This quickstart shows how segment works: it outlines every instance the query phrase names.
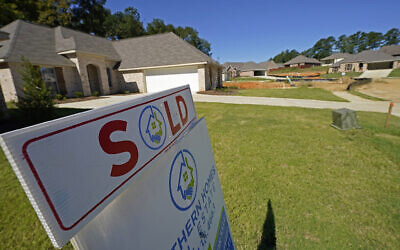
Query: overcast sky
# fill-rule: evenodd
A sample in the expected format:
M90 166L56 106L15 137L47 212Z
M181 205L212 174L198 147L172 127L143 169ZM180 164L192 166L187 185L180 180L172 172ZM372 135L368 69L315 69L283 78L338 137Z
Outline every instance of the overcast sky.
M188 0L108 0L105 6L113 11L122 11L129 6L137 8L145 25L154 18L159 18L176 26L190 26L199 31L199 36L209 41L212 47L212 57L222 63L228 61L264 61L286 49L295 49L299 51L312 47L317 40L332 35L337 37L343 34L349 35L358 31L374 31L383 33L392 28L400 28L400 0L339 0L331 1L321 0L317 1L297 0L286 1L278 0L271 1L267 0L202 0L198 1Z

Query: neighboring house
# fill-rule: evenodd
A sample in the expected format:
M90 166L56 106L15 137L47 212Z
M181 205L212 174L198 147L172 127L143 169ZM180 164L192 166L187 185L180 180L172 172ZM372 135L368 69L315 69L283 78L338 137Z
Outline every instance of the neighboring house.
M9 117L8 116L6 105L4 97L1 86L1 78L0 81L0 119L5 118ZM9 34L5 32L1 31L0 32L0 42L9 39Z
M385 69L400 68L400 58L397 58L380 50L377 51L373 50L366 50L357 54L353 54L342 60L336 63L331 66L330 72L348 72L352 71L356 72L360 72L368 70Z
M394 57L395 57L396 60L400 60L400 45L389 45L381 47L378 51L388 54Z
M302 67L307 68L305 67L320 66L321 64L321 62L314 58L309 58L302 55L298 55L298 56L292 59L285 63L284 64L285 67Z
M321 59L320 61L322 62L322 66L330 66L344 59L351 55L348 53L334 53L329 56Z
M6 101L17 100L22 94L23 82L19 73L21 66L21 56L23 56L33 64L40 67L42 77L55 93L60 93L69 96L73 96L75 92L82 92L86 97L98 91L101 95L117 93L128 90L132 92L155 92L189 83L192 91L200 91L214 88L220 85L222 68L217 62L173 33L167 33L113 41L63 27L50 28L46 26L32 24L21 20L17 20L1 28L1 31L9 33L10 39L6 41L0 42L0 79Z
M229 80L233 78L238 76L247 77L263 76L267 76L267 72L272 69L276 69L282 67L282 65L276 63L272 60L268 60L270 61L259 62L261 63L249 62L228 62L224 63L224 75L223 79L225 80Z

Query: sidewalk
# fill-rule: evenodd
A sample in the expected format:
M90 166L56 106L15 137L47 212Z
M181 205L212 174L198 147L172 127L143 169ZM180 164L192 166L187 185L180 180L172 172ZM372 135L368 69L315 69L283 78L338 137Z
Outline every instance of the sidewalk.
M385 101L373 101L364 99L345 92L334 92L334 94L350 101L351 102L337 102L300 99L281 98L259 97L231 96L208 95L200 94L193 94L193 98L195 102L213 102L218 103L241 104L266 105L274 106L293 107L313 108L324 109L333 109L346 108L358 111L366 111L386 113L388 110L389 102ZM136 98L143 96L144 94L135 94L133 95L126 95L122 96L114 95L106 96L103 98L94 100L79 102L60 104L56 106L63 108L74 108L91 109L109 105ZM395 103L392 113L394 115L400 117L400 103Z

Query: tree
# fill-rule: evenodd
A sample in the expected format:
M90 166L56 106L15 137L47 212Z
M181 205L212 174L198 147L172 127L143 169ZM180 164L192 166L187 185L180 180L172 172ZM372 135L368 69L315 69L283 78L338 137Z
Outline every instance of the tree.
M174 26L170 24L166 25L163 20L159 19L153 19L152 22L148 23L146 28L147 34L156 34L170 32L174 32Z
M140 20L140 15L136 8L132 7L127 7L124 12L117 12L107 17L104 23L104 26L106 31L105 35L109 38L114 40L132 37L136 37L145 34L145 31L143 27L143 23Z
M308 57L312 57L318 59L318 60L328 56L331 55L336 42L335 37L331 36L327 38L323 38L316 42L315 44L312 48L302 52L302 54Z
M400 33L399 29L395 28L393 28L387 32L384 36L384 45L396 45L400 43Z
M211 52L211 46L209 42L203 39L198 36L198 31L191 27L180 27L182 26L175 27L171 24L166 25L163 20L154 18L152 22L148 23L146 33L149 34L156 34L168 32L173 32L180 37L207 55L211 55L210 50Z
M382 33L378 32L371 32L367 33L367 45L368 49L374 49L378 48L382 46L384 37Z
M38 14L39 14L37 22L43 24L53 27L59 26L63 26L67 27L71 26L72 18L73 16L71 8L71 0L42 0L38 2Z
M284 63L294 58L300 54L299 52L293 49L291 51L287 50L283 51L274 57L273 60L278 63Z
M53 96L50 88L47 87L45 82L42 79L41 74L38 67L36 67L30 63L26 58L22 58L22 69L20 73L25 84L23 90L24 95L20 97L17 104L18 108L23 112L24 118L31 122L37 122L46 120L52 117L54 109Z
M82 31L104 37L106 34L104 23L107 18L111 15L111 11L104 7L106 0L73 0L72 5L73 3L72 14L73 12L72 25L73 27Z
M35 0L0 0L0 27L8 24L17 19L22 19L30 21L36 21L38 17L37 5Z

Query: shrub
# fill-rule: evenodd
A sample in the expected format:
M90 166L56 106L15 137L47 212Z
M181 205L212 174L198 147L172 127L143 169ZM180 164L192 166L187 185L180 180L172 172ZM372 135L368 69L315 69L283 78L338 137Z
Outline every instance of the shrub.
M128 90L124 91L124 94L128 94L132 93Z
M23 88L23 96L19 98L17 105L20 110L23 114L23 118L30 122L39 122L44 121L49 119L53 116L54 110L53 95L50 88L46 86L46 83L42 79L39 68L34 66L26 59L22 57L22 69L19 71L25 84Z
M57 100L63 100L64 96L61 94L56 94L55 97Z
M94 91L92 94L92 96L94 96L98 97L100 94L98 91Z
M74 91L74 95L76 98L80 98L83 97L83 93L79 91L75 92Z

